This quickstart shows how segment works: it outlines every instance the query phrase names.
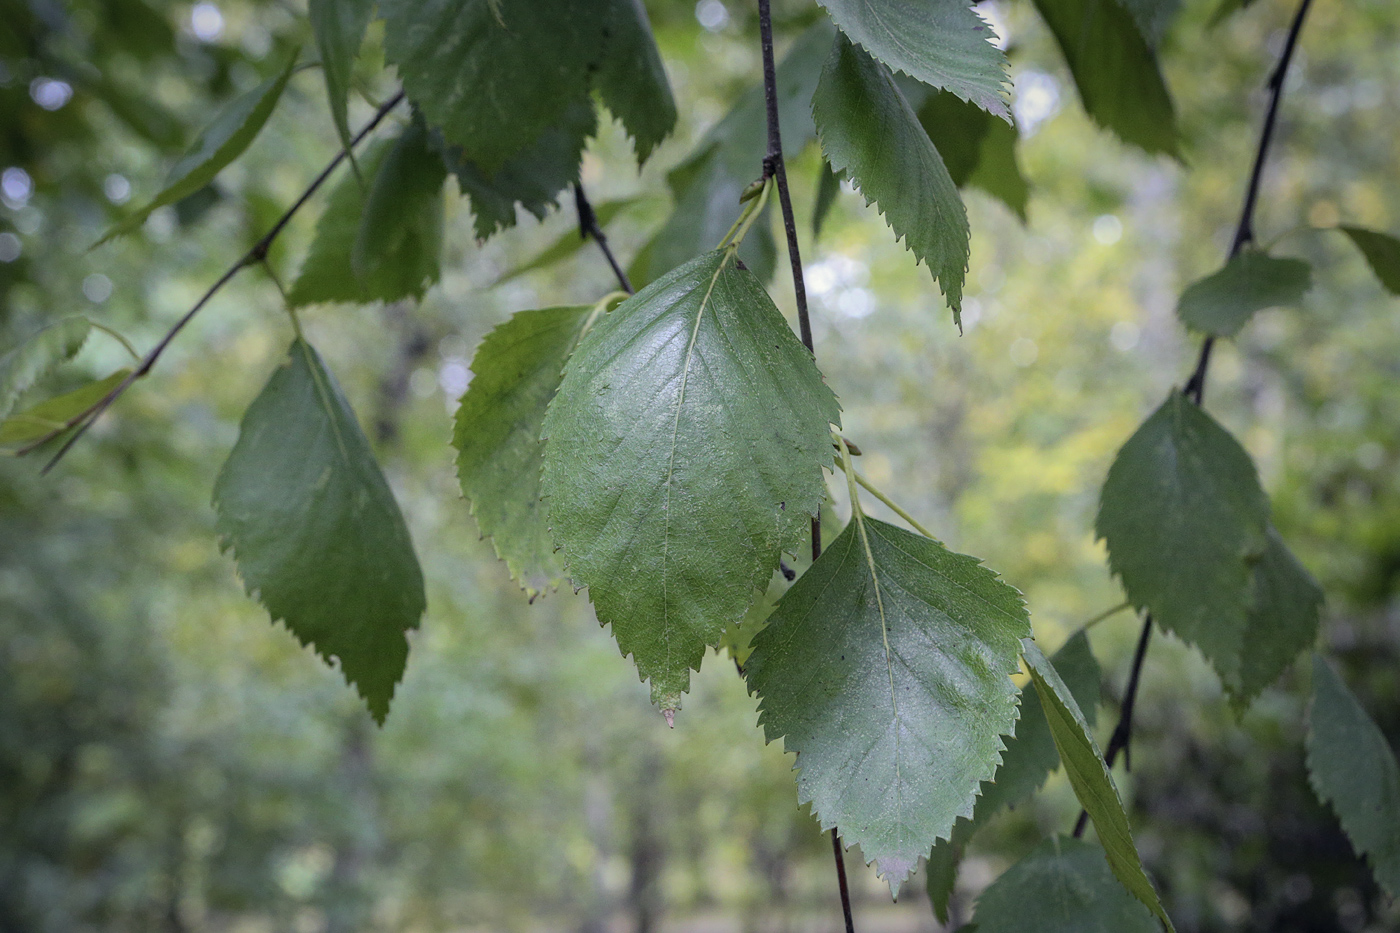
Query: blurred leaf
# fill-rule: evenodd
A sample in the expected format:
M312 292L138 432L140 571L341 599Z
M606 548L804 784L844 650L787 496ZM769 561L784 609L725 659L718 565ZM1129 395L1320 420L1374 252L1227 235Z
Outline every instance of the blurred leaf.
M1308 263L1297 259L1278 259L1253 250L1244 250L1217 272L1192 284L1182 293L1176 312L1184 324L1199 332L1222 337L1235 337L1256 311L1277 306L1298 304L1311 285L1311 269Z
M575 229L562 235L533 258L510 268L493 283L493 287L528 273L552 266L576 253L589 241ZM600 227L605 227L621 213L638 202L640 198L627 198L603 202L593 205L596 219Z
M314 349L299 338L242 419L239 438L217 479L214 492L218 531L223 549L232 549L247 589L304 644L310 644L325 660L337 659L346 680L357 688L375 719L382 724L408 656L407 630L416 628L425 608L423 579L403 517L350 406Z
M1007 205L1025 222L1029 189L1017 163L1016 148L1018 133L1015 127L958 98L951 93L936 91L909 80L898 82L900 89L917 114L920 123L942 158L954 183L961 189L969 184L978 187Z
M1400 295L1400 240L1388 234L1352 226L1344 226L1339 228L1349 237L1362 253L1376 276L1386 290L1392 294Z
M824 153L831 165L855 183L869 203L875 202L896 234L936 277L960 325L962 287L968 262L970 230L962 200L944 162L895 84L889 70L849 42L843 35L836 38L811 104Z
M610 625L622 651L633 655L641 675L651 680L653 700L665 710L675 710L708 646L718 645L722 630L740 620L778 563L781 550L795 550L825 494L820 467L831 460L830 423L839 422L839 407L812 360L754 276L735 267L732 250L713 251L670 273L597 321L576 350L546 417L543 487L555 535L575 584L587 585L600 622Z
M1014 724L1018 643L1031 631L1022 596L974 558L951 552L937 542L858 515L786 595L764 631L758 635L745 672L750 689L760 697L759 720L769 743L782 738L785 751L797 753L799 803L810 803L824 830L839 825L843 839L872 860L895 894L936 840L949 835L957 817L971 815L978 784L994 774L1002 747L1000 736Z
M1249 456L1227 431L1179 392L1175 391L1123 446L1111 467L1102 490L1095 531L1108 545L1110 567L1121 579L1133 606L1151 613L1158 624L1199 648L1227 683L1238 676L1251 602L1251 580L1256 564L1266 552L1269 505Z
M1385 737L1343 681L1320 655L1313 655L1313 691L1307 739L1307 764L1311 783L1320 800L1331 805L1357 853L1366 857L1376 880L1391 898L1400 898L1400 767Z
M441 158L428 144L428 133L422 122L416 120L405 129L386 154L369 187L350 254L350 267L361 285L382 279L384 275L398 273L400 264L428 270L418 284L421 291L423 281L436 282L440 274L438 267L443 231L443 185L447 173ZM404 264L404 255L413 258Z
M1113 875L1173 933L1174 928L1143 868L1132 838L1128 820L1116 787L1082 712L1058 673L1035 644L1029 640L1024 643L1024 657L1047 719L1051 734L1074 792L1093 823Z
M1002 121L990 120L987 132L983 139L976 168L967 178L967 183L1002 201L1019 217L1022 222L1026 222L1030 190L1029 185L1022 173L1017 157L1018 131Z
M348 97L354 64L374 8L374 0L308 0L309 19L319 53L332 117L344 148L349 153L351 149L351 137L347 113Z
M966 845L974 833L973 823L968 819L959 817L955 823L949 838L936 841L926 858L925 870L926 876L926 890L935 916L940 924L948 925L949 919L949 906L955 889L959 866Z
M0 445L20 447L32 444L67 428L70 421L97 404L130 374L130 369L122 369L102 380L96 381L50 399L15 414L0 423Z
M1033 913L1035 933L1155 933L1160 927L1150 912L1118 883L1105 861L1101 848L1075 838L1053 836L1044 840L991 884L978 898L975 920L977 933L1023 933L1029 913Z
M533 596L560 583L563 577L539 492L544 446L540 436L547 406L559 387L565 362L576 346L590 308L585 306L522 311L492 331L481 343L472 361L473 377L457 411L453 442L458 451L457 464L459 480L483 535L491 536L497 556L506 562L511 575Z
M109 229L95 246L138 229L156 208L177 202L204 187L244 152L256 137L273 111L295 68L297 55L295 50L280 72L229 103L201 133L168 174L164 188L153 200Z
M1267 546L1262 556L1253 568L1247 627L1245 631L1238 672L1223 680L1237 708L1247 706L1263 689L1273 683L1316 638L1323 595L1317 583L1286 546L1271 523L1267 529Z
M1139 32L1131 14L1118 0L1036 0L1036 5L1063 52L1086 110L1096 123L1147 152L1179 156L1179 140L1173 104L1153 51Z
M989 40L995 38L992 28L962 0L819 0L845 35L892 70L902 72L930 86L945 89L995 115L1010 119L1007 97L1008 84L1005 55Z
M814 240L818 239L827 216L841 191L842 177L824 158L819 172L818 189L814 204L812 222L812 235Z
M183 125L177 117L146 92L134 93L102 75L96 74L85 82L85 87L107 106L118 119L144 139L163 150L179 149L184 140L185 131Z
M1213 28L1235 13L1252 5L1256 0L1221 0L1221 1L1208 22L1208 28Z
M1130 13L1140 34L1152 48L1156 49L1181 7L1181 0L1117 0Z
M0 420L9 415L19 398L39 380L65 362L73 358L83 347L91 328L88 319L80 316L71 316L60 320L43 328L0 357Z

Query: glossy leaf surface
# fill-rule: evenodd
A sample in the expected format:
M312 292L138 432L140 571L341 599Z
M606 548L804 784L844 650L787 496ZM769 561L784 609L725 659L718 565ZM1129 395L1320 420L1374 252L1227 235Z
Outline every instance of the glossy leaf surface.
M1254 250L1244 250L1220 270L1194 283L1182 293L1176 313L1185 325L1200 332L1221 337L1234 337L1257 311L1272 307L1297 305L1311 286L1311 267L1303 260L1275 258Z

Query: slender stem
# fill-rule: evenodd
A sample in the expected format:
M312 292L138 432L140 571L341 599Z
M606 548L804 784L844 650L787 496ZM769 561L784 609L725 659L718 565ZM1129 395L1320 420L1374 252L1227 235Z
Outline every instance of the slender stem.
M100 322L93 320L89 320L89 325L93 328L105 333L120 343L121 345L135 361L139 363L141 358L134 347L126 337L114 329Z
M140 365L108 394L69 425L78 427L41 471L47 474L107 409L137 380L149 372L173 340L216 294L245 267L265 261L272 244L294 216L310 199L346 157L348 150L342 148L265 234L221 276L142 359ZM351 148L356 146L373 131L404 98L404 92L400 91L383 104L351 141Z
M584 239L591 239L599 246L623 291L630 295L635 293L631 282L610 248L607 238L598 221L592 205L588 200L581 183L575 183L574 189L580 234Z
M1096 615L1081 625L1078 631L1086 631L1113 616L1131 607L1131 602L1125 601Z
M854 929L851 901L842 848L837 829L833 828L831 832L831 837L836 871L846 933L853 933Z
M837 461L837 465L851 476L859 486L865 489L873 495L882 503L893 511L916 531L922 535L933 540L937 540L930 532L908 513L860 473L851 466L847 457L843 456L841 460ZM838 446L845 447L844 439L833 433L838 442ZM848 450L843 450L843 454L848 454Z

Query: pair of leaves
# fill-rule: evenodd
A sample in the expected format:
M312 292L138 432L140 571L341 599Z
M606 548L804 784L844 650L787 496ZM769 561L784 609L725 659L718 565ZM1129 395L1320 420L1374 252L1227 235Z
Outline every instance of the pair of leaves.
M1222 426L1175 390L1164 403L1123 446L1110 469L1101 496L1095 531L1108 544L1110 568L1120 576L1132 605L1151 613L1158 624L1202 650L1238 704L1246 704L1277 677L1315 637L1321 596L1318 586L1290 553L1270 523L1269 505L1249 456Z
M1333 807L1356 851L1368 859L1375 879L1391 898L1400 898L1400 767L1383 734L1339 676L1321 656L1313 656L1313 691L1307 740L1307 763L1310 780L1319 799Z
M1178 303L1177 314L1184 324L1202 333L1222 337L1234 337L1257 311L1282 305L1297 305L1312 285L1310 264L1298 259L1272 257L1263 252L1247 249L1237 254L1219 271L1194 283L1184 291Z
M430 147L427 133L420 121L413 122L395 140L378 142L368 150L361 163L364 180L348 173L338 182L318 223L312 246L287 299L292 308L320 302L368 302L420 298L427 286L438 281L443 229L443 203L441 191L446 172L441 159Z
M745 670L749 688L760 697L759 720L769 742L783 738L785 750L797 752L799 801L810 802L824 829L838 826L846 843L857 843L896 892L937 838L948 838L957 818L971 816L978 784L993 776L1002 746L1001 735L1010 731L1016 716L1016 689L1009 675L1016 670L1019 643L1030 631L1022 596L974 558L946 550L940 543L858 514L784 597L766 627L755 639Z
M297 56L294 52L279 72L225 106L209 126L205 128L169 172L163 189L155 198L108 230L97 244L137 230L155 209L173 204L202 189L247 149L270 117L295 69Z
M249 594L256 593L274 621L281 620L303 644L311 644L323 658L338 660L345 679L356 687L375 719L382 724L408 656L407 630L416 627L425 608L424 582L403 518L352 409L316 351L301 339L295 340L286 359L245 413L237 442L218 477L214 492L218 533L225 549L232 549Z

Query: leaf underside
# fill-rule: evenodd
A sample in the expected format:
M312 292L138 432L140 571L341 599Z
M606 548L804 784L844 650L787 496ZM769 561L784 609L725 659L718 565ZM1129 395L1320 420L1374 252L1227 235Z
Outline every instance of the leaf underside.
M1296 306L1311 286L1311 269L1308 263L1297 259L1271 257L1255 250L1245 250L1215 273L1194 283L1183 292L1177 307L1177 315L1183 323L1199 332L1224 337L1234 337L1257 311L1277 306Z

